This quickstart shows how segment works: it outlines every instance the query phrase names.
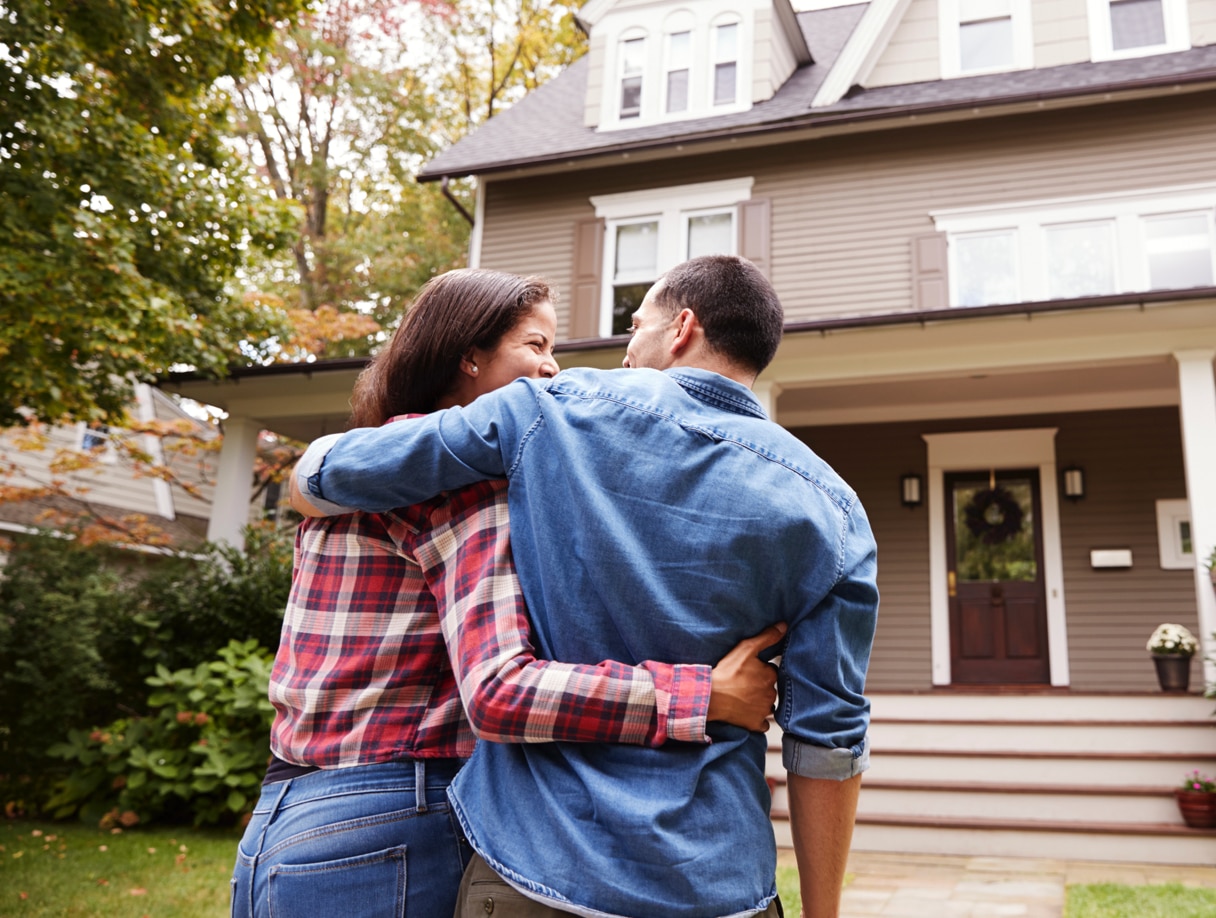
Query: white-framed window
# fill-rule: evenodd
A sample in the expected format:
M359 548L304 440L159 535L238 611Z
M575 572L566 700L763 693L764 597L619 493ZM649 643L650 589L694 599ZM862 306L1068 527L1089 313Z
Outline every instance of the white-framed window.
M636 119L641 115L643 103L644 75L646 67L646 38L640 35L623 38L619 45L618 65L618 116L621 120Z
M1092 58L1096 61L1142 56L1184 50L1190 47L1189 26L1186 0L1088 0L1088 11Z
M1030 0L939 0L939 20L942 76L946 78L1023 69L1033 67L1033 41Z
M1060 199L992 209L971 208L931 214L938 230L947 234L950 305L960 307L1054 300L1123 293L1216 286L1216 184L1097 197Z
M1188 500L1156 500L1156 509L1160 567L1164 569L1194 569L1195 559L1190 524L1190 510Z
M739 52L740 26L737 18L732 21L719 22L713 26L711 38L711 56L710 93L711 103L715 108L735 105L739 96L738 84L739 80Z
M692 32L687 30L666 34L664 96L664 111L669 114L676 114L688 111L690 99L690 80L692 68Z
M751 199L752 177L591 197L597 215L606 223L600 330L601 337L626 334L631 318L650 287L663 272L689 258L712 254L736 254L738 249L738 204Z
M83 452L92 452L97 453L101 462L108 464L117 463L117 456L110 429L106 424L92 424L81 422L78 425L78 436L77 449Z
M603 52L605 56L598 129L610 131L745 111L751 107L755 37L757 0L700 0L675 9L659 6L630 8L629 25L609 35Z

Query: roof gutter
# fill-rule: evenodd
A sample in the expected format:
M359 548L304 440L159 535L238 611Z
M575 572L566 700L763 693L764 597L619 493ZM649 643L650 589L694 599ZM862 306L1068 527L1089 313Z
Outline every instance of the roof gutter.
M422 171L416 176L419 182L440 180L445 183L451 178L473 175L487 175L558 163L566 164L614 155L704 144L791 132L797 130L910 119L922 116L970 110L977 112L988 109L1041 102L1119 95L1151 89L1171 87L1196 87L1206 83L1216 86L1216 68L1208 68L1186 74L1155 77L1136 81L1122 81L1093 84L1081 90L1074 88L1014 94L988 100L967 99L918 105L799 115L777 122L719 129L685 136L652 138L593 149L509 160L482 168L474 167L443 173Z

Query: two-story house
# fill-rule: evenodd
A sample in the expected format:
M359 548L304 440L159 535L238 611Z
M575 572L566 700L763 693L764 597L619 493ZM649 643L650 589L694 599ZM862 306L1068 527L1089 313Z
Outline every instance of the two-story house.
M756 387L771 416L823 455L858 490L879 538L882 611L867 687L874 697L874 765L863 790L856 847L1208 863L1216 859L1216 833L1184 828L1169 792L1186 771L1216 769L1216 745L1201 653L1193 659L1189 694L1163 694L1144 644L1160 622L1181 622L1215 650L1216 600L1206 563L1216 543L1216 7L1214 0L886 0L849 4L778 0L590 0L581 12L590 52L565 72L428 163L421 181L476 176L478 191L470 264L550 277L563 292L558 312L563 365L619 366L631 312L664 269L696 254L742 253L767 271L787 310L786 340ZM780 840L783 794L773 801Z

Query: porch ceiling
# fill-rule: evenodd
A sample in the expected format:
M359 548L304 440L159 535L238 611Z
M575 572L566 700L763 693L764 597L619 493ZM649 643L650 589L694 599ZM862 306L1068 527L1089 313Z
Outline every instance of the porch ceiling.
M984 372L942 376L915 377L855 384L824 384L783 388L777 402L777 417L784 426L816 426L955 417L991 416L1179 404L1177 367L1165 356L1141 362L1066 368Z

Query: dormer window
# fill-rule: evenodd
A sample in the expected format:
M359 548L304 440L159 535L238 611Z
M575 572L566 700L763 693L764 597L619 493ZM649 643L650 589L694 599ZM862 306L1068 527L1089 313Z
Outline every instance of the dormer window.
M956 77L1029 68L1033 61L1033 47L1030 4L1029 0L942 0L939 4L943 77Z
M733 105L737 99L739 27L737 22L718 24L713 30L713 40L712 59L713 63L712 82L713 106Z
M1189 47L1189 26L1185 0L1089 0L1089 12L1092 56L1095 61L1142 56L1152 54L1184 50Z
M642 109L643 87L643 76L645 68L645 37L624 39L620 44L620 103L619 116L622 120L639 117Z
M665 92L666 90L665 109L666 113L679 113L687 111L689 107L689 81L691 65L691 41L692 35L690 31L682 31L667 35Z
M599 108L594 122L599 130L627 129L672 121L701 118L748 110L754 102L751 88L755 80L755 25L750 15L752 0L718 0L713 4L690 4L674 9L630 7L628 23L605 42L602 78L589 81L599 94Z

